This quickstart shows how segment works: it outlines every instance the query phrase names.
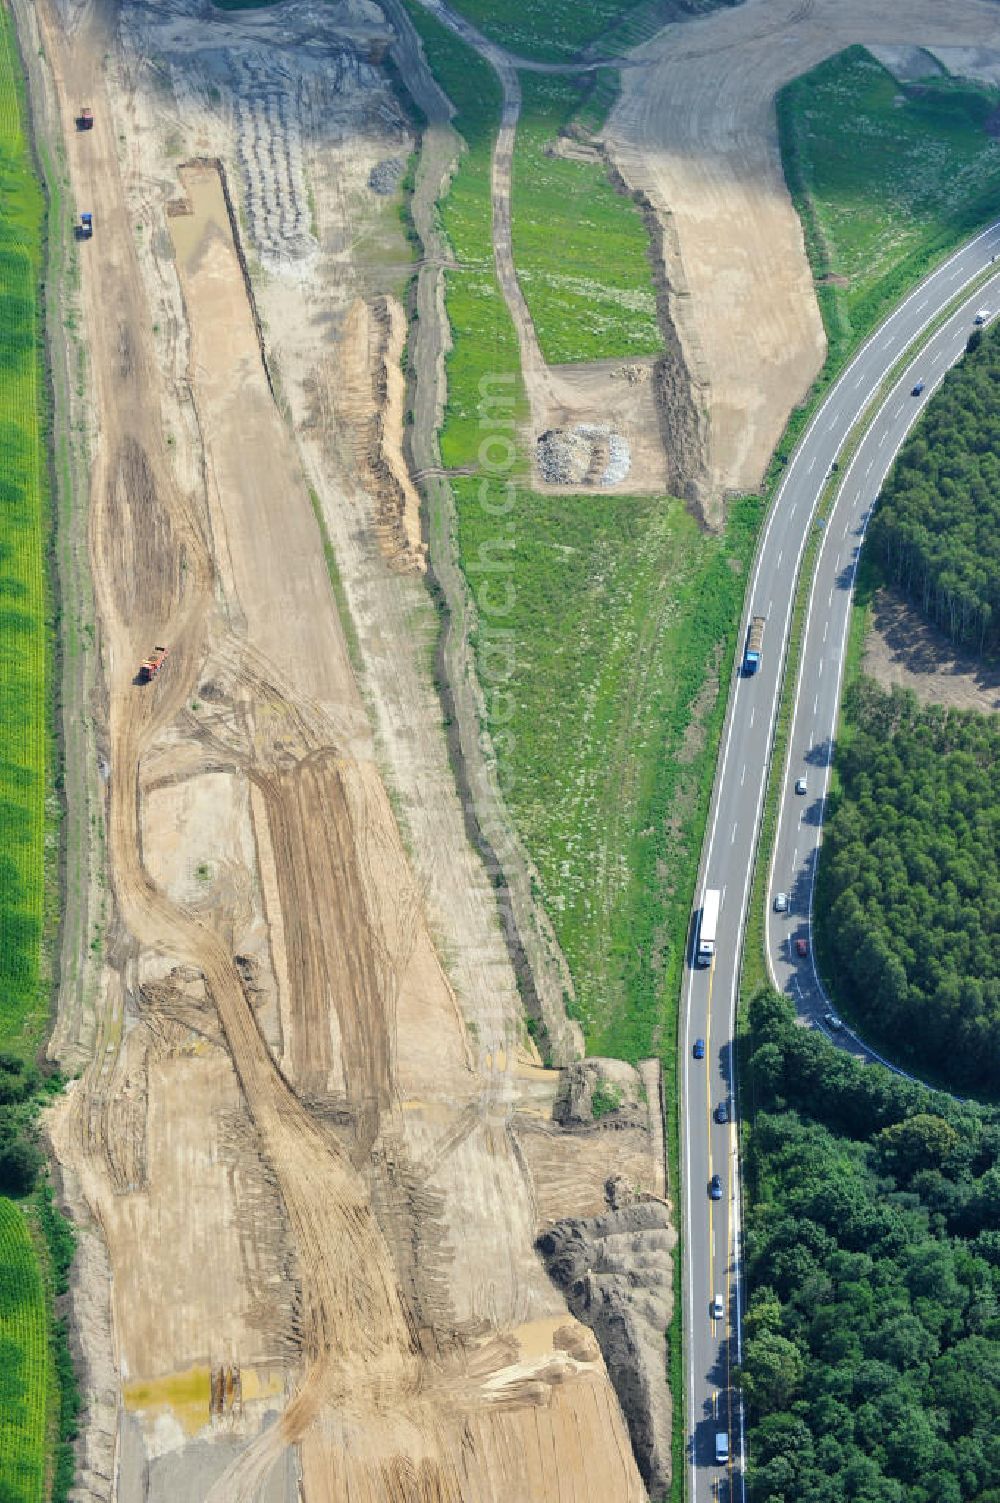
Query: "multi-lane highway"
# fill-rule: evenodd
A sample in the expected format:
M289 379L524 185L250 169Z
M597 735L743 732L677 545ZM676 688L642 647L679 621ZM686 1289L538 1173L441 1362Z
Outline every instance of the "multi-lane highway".
M740 1208L732 1044L742 938L797 575L818 502L840 451L907 348L1000 256L999 223L972 240L921 283L864 345L832 387L791 458L763 532L751 577L739 642L741 650L751 615L766 616L761 666L751 678L734 672L698 888L722 891L715 961L707 968L689 966L684 994L681 1108L689 1496L695 1502L743 1498L744 1417L728 1378L741 1353ZM837 471L840 484L824 528L805 633L769 888L768 957L772 974L810 1020L825 1027L826 1003L813 965L809 912L834 735L854 571L871 506L898 447L947 369L962 354L978 307L1000 307L1000 261L994 278L951 314L884 396L854 456ZM772 900L779 889L789 894L789 913L775 914ZM716 1463L716 1437L728 1436L729 1461ZM722 1178L722 1199L709 1199L712 1174ZM714 1113L724 1100L730 1121L719 1124ZM722 1295L723 1317L710 1314L714 1296ZM861 1050L860 1044L835 1027L832 1035ZM698 1038L705 1040L705 1059L693 1057ZM797 954L796 940L805 941L806 955ZM793 792L804 776L806 793Z

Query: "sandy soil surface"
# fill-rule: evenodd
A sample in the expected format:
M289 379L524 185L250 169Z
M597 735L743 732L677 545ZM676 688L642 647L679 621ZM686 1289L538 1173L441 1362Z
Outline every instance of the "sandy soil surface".
M1000 712L1000 668L984 665L975 655L958 651L944 635L926 622L894 591L883 589L876 596L870 628L866 637L863 670L887 688L896 685L912 690L919 700L985 713Z
M556 1120L559 1073L538 1069L485 877L467 842L420 641L405 636L422 609L412 514L387 527L333 399L340 319L364 290L349 269L362 214L350 191L370 160L389 155L406 131L374 62L388 39L382 15L362 0L206 19L197 0L173 0L124 12L37 7L76 198L94 212L95 237L79 249L93 416L90 537L105 692L94 708L107 749L107 852L113 904L101 990L73 1027L90 1060L49 1123L83 1244L73 1306L87 1368L86 1499L295 1500L641 1500L646 1494L618 1393L584 1307L571 1311L534 1249L543 1205L597 1216L600 1238L641 1249L647 1276L670 1288L670 1239L651 1227L663 1188L658 1094L623 1065L634 1119L579 1129ZM360 691L329 578L306 470L340 557L346 596L358 600ZM398 430L400 399L377 375L400 339L388 304L386 340L367 339L375 418ZM151 685L136 682L137 665L157 641L171 653ZM520 1137L542 1131L550 1146L533 1164ZM93 132L73 128L82 101L95 109ZM664 1391L660 1315L651 1347ZM624 1207L605 1185L614 1174L629 1187ZM575 1137L564 1159L551 1148L564 1132ZM385 449L398 466L401 435L393 430ZM627 1370L639 1338L614 1358ZM259 314L246 258L262 291Z
M997 10L991 0L959 0L945 10L934 0L916 0L902 8L892 0L752 0L667 29L633 53L622 73L622 95L605 131L607 148L626 181L644 193L664 223L671 322L678 332L687 382L708 422L704 449L690 475L715 520L725 490L757 487L793 405L804 396L824 357L825 340L800 229L781 173L773 100L779 87L851 43L926 46L938 56L941 49L996 44Z

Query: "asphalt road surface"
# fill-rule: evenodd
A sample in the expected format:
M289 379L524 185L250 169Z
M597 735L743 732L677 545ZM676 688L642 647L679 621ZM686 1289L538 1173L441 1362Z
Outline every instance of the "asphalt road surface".
M860 350L828 393L792 458L770 513L752 573L741 631L739 660L751 615L766 616L761 665L752 677L734 674L698 887L723 893L715 958L710 967L689 966L685 991L681 1109L689 1498L743 1500L744 1421L728 1375L741 1356L740 1207L732 1044L743 930L798 568L820 496L839 451L897 361L949 304L1000 255L1000 222L963 247L916 288ZM892 386L843 476L827 522L810 600L769 888L766 939L770 972L807 1019L868 1058L876 1057L833 1021L812 960L810 906L830 768L854 573L871 506L900 445L946 371L962 354L978 308L1000 309L1000 259L996 277L953 314ZM727 1436L729 1461L715 1463L717 1434ZM779 890L789 894L789 913L775 913L772 901ZM722 1181L722 1199L710 1200L709 1181L716 1172ZM710 1306L715 1295L722 1295L724 1316L713 1319ZM714 1114L721 1101L729 1108L729 1122L720 1125ZM705 1059L693 1059L694 1043L705 1039ZM806 777L806 793L793 792L799 777ZM808 954L797 954L796 940L804 941ZM919 397L911 394L918 380L925 384Z

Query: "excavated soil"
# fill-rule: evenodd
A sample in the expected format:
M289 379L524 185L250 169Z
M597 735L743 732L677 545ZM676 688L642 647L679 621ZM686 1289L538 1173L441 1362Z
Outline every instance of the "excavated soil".
M623 91L605 132L607 149L626 183L646 196L663 225L671 324L680 339L681 361L673 379L681 379L708 422L704 451L705 479L694 473L709 517L721 521L724 492L756 488L793 405L804 397L824 358L825 340L799 224L781 174L773 100L778 88L852 43L924 47L934 51L996 43L997 10L991 0L960 0L945 11L933 0L900 6L892 0L754 0L672 27L632 53L621 75Z
M643 1352L575 1318L535 1249L546 1204L569 1216L619 1214L598 1183L610 1174L658 1208L664 1192L658 1073L615 1066L636 1109L620 1121L566 1123L558 1072L541 1069L527 1035L487 876L468 844L429 674L429 622L413 496L401 459L400 315L389 290L363 292L350 250L379 219L369 172L405 149L407 130L376 66L388 33L374 6L300 3L208 21L198 0L170 0L114 12L41 4L36 11L76 199L93 210L96 236L80 252L91 405L89 548L97 601L103 692L92 707L102 748L110 906L100 988L62 1021L58 1044L85 1066L50 1117L49 1130L81 1241L72 1306L84 1367L82 1499L333 1503L337 1500L641 1500L646 1494L619 1395L637 1388L666 1405L663 1328ZM345 598L355 607L357 683L329 574L317 508L337 553ZM367 322L349 413L338 414L338 371ZM671 1288L669 1242L642 1251L661 1289ZM157 641L171 650L153 683L137 683L136 667ZM94 108L94 131L74 131L81 96Z
M974 654L957 650L945 635L926 622L900 595L884 588L877 593L865 645L862 670L887 688L897 686L911 690L921 701L992 714L1000 710L1000 666L985 663Z
M422 572L426 567L426 547L421 538L420 501L402 454L405 388L401 365L406 335L406 312L396 298L389 295L370 300L357 299L346 314L342 338L344 361L333 397L332 421L341 423L352 433L356 463L364 486L375 503L377 531L384 556L399 567Z

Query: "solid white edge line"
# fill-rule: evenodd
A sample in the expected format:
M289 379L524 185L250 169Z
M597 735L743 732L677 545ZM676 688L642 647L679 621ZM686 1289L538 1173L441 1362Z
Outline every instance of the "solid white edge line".
M950 265L991 235L996 235L1000 246L1000 223L999 219L957 250L903 301L861 347L835 382L799 440L770 508L763 535L758 545L753 575L746 597L747 604L741 620L741 642L748 626L767 543L786 486L813 430L859 360L871 352L880 332L900 316L920 291L929 289ZM727 711L727 732L722 756L713 785L712 801L715 805L708 842L703 848L696 885L695 902L706 881L714 849L719 810L739 697L741 656L737 650L734 662L734 682ZM682 1260L682 1280L688 1272L691 1249L691 1197L689 1113L686 1109L687 1091L687 1070L682 1066L679 1096L681 1107L681 1130L684 1142L685 1183L683 1196L688 1235ZM742 1338L740 1286L741 1278L741 1215L739 1211L741 1192L740 1176L737 1172L736 1212L733 1223L737 1366L741 1360ZM692 1401L694 1388L694 1357L692 1336L694 1331L693 1280L688 1276L689 1333L688 1346L690 1384L685 1400ZM684 1041L685 1067L690 1056L691 1040L691 999L695 968L689 963L685 1000ZM738 1466L744 1503L746 1496L745 1467L746 1456L743 1406L737 1394L741 1442ZM741 960L749 876L745 879L737 960ZM697 1497L698 1461L692 1445L690 1459L692 1499ZM814 508L808 514L794 574L797 578ZM735 969L730 1008L730 1038L734 1032L736 976ZM768 756L773 745L773 719L783 676L779 674L772 706L772 728ZM764 789L762 780L755 813L754 830L758 831ZM910 344L914 342L937 314L933 314L914 331ZM769 924L765 918L766 960L770 971ZM845 431L845 439L861 414L857 413L851 419ZM685 1422L686 1432L690 1440L692 1415L688 1412ZM970 281L982 271L981 267L968 276ZM731 1085L735 1095L736 1081L734 1068ZM787 629L782 637L787 651ZM981 296L986 289L980 288L977 295Z
M858 547L852 565L840 646L833 719L828 739L828 749L816 836L811 851L818 852L821 846L832 763L833 747L839 711L845 662L846 639L851 619L854 589L862 549L873 508L869 506L862 509ZM803 645L789 736L789 757L782 788L782 800L771 865L772 878L781 831L781 810L785 808L787 788L790 775L790 752L794 744L799 712L801 680L808 654L807 649L812 609L826 545L825 539L817 560L803 637ZM901 448L922 414L922 406L914 409L911 419L888 457L877 483L881 487ZM912 1080L918 1079L886 1060L849 1029L844 1028L844 1033L860 1046L864 1052L894 1072ZM816 966L815 947L810 945L810 970L823 1007L832 1007L831 1001L824 988ZM779 989L772 963L772 949L770 935L772 916L766 908L765 929L767 966L773 984ZM859 448L849 465L835 499L831 520L836 513L861 447L859 443ZM818 864L818 853L811 872L808 921L811 928L815 886ZM941 384L947 372L964 355L965 345L963 340L962 349L929 389L929 395ZM888 393L885 401L874 415L864 437L868 435L884 413L893 393ZM946 338L950 328L950 320L934 338ZM968 304L955 311L955 318L961 318ZM908 378L907 373L902 373L898 384L903 385ZM861 498L859 493L854 500L855 507L860 504ZM800 998L805 999L795 980ZM826 622L823 634L826 641Z

